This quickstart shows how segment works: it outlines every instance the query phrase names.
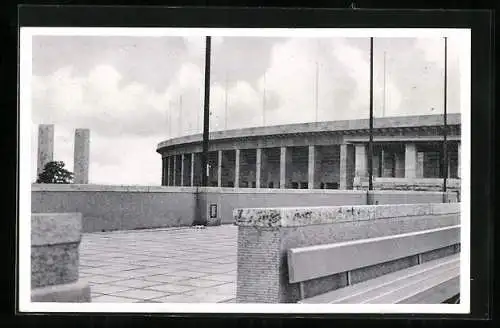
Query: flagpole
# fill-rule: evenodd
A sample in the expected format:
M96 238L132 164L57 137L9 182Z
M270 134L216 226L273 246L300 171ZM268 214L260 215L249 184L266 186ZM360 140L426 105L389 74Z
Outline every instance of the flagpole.
M227 118L228 94L228 81L227 72L226 70L225 83L225 117L225 130L227 130Z
M263 117L262 115L263 121L263 126L265 126L265 121L266 123L265 116L266 98L266 78L267 72L264 73L263 88Z
M447 84L447 37L444 37L444 95L444 115L443 140L443 173L444 177L443 182L443 192L447 192L447 185L448 165L447 142Z
M373 190L373 162L372 164L373 158L373 36L370 39L370 98L369 111L370 109L369 116L369 134L368 155L369 190Z
M385 115L386 109L386 92L387 94L386 85L386 53L384 50L383 67L383 74L384 72L383 81L383 88L384 92L383 99L383 106L382 117L386 116Z
M319 103L318 105L319 100L318 98L319 80L319 68L318 63L316 60L316 64L315 81L315 87L316 85L315 92L315 122L318 122L318 111Z
M319 98L319 64L318 60L319 44L319 38L317 41L316 49L316 53L315 72L315 122L318 122L318 118Z
M203 139L202 168L202 186L206 187L208 183L207 171L208 155L208 147L209 131L210 109L210 84L211 44L211 37L207 35L206 40L205 67L205 82L204 105L203 135Z
M179 136L182 136L182 95L180 95L179 98Z

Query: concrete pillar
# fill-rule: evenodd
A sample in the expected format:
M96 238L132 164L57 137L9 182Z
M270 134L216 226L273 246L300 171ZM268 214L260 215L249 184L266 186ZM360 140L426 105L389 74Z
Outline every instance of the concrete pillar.
M355 176L358 177L366 177L368 176L367 167L367 162L366 145L362 144L359 144L355 145Z
M287 148L285 147L281 147L280 150L280 189L282 189L286 188L286 176L287 156Z
M417 152L417 170L416 177L419 178L424 178L424 161L425 153L423 152Z
M194 165L195 159L195 153L191 153L191 161L190 174L191 172L190 179L190 186L193 187L194 185L194 171L195 163Z
M39 125L38 138L38 153L37 172L37 176L43 172L45 165L53 160L54 138L54 125L47 125L43 124Z
M315 166L316 162L315 158L316 153L316 149L314 145L310 145L308 151L308 189L314 189L315 187Z
M339 174L340 178L339 185L339 189L345 190L352 189L353 185L355 158L354 146L351 144L340 144L340 167Z
M262 152L262 148L257 148L256 151L256 187L258 190L261 186L260 187L261 181L261 176Z
M161 186L166 186L166 175L167 167L166 158L164 157L160 158L162 159L161 176Z
M224 151L220 150L218 152L218 159L217 176L217 183L218 187L222 187L222 160L223 152Z
M382 147L379 159L379 177L384 177L385 175L385 153L383 148Z
M405 170L404 157L402 152L397 152L394 154L395 158L395 177L398 178L404 178L405 174Z
M460 178L461 178L461 143L458 143L457 148L457 177Z
M234 186L235 188L239 188L240 172L240 158L241 154L240 149L236 149L235 152L235 167L234 182Z
M173 171L172 182L172 186L176 186L176 180L177 164L177 155L174 155L173 158Z
M167 166L166 177L166 186L170 186L170 182L171 166L171 161L169 156L167 156L166 159Z
M418 163L416 145L411 143L405 145L405 178L410 179L416 178L417 172L417 161Z
M181 171L180 186L184 186L184 179L185 169L185 165L184 161L185 157L184 154L181 154Z
M88 184L89 168L89 151L90 133L89 129L75 129L74 152L74 183L79 184Z

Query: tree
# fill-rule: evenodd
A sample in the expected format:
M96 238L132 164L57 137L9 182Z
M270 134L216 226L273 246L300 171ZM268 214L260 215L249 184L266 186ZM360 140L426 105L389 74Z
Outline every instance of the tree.
M43 172L40 173L36 182L36 183L59 184L69 184L73 182L73 173L68 171L64 168L65 164L61 161L51 161L45 165Z

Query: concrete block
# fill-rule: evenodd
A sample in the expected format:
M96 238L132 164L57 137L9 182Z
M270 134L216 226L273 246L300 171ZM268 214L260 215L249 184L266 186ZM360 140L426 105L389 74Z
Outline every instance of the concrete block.
M68 243L77 243L81 241L82 217L80 213L46 213L44 214L32 214L31 233L31 246L37 246L52 245Z

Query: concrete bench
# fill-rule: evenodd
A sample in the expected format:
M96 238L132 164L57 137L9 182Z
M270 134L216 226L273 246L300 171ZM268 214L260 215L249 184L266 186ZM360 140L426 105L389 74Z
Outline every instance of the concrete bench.
M31 298L32 302L91 302L89 285L79 279L79 248L82 232L82 217L80 213L47 213L45 214L32 214L31 221Z
M440 302L450 294L456 293L457 289L460 243L460 203L430 203L419 204L364 205L296 208L291 207L236 209L234 213L235 223L238 227L237 276L236 303L323 303L338 302L342 303L375 302ZM401 294L387 294L385 298L375 299L378 295L397 288ZM424 273L434 280L433 284L417 281ZM439 290L447 295L439 296Z
M428 304L445 302L461 292L459 280L460 268L459 254L446 256L387 274L355 284L350 284L349 276L351 271L385 263L417 255L420 263L420 255L432 251L455 245L460 243L460 225L369 239L289 249L288 254L289 282L300 284L300 303L375 303L384 304L407 303L421 303ZM315 279L336 274L347 272L347 286L308 298L304 298L304 282Z

